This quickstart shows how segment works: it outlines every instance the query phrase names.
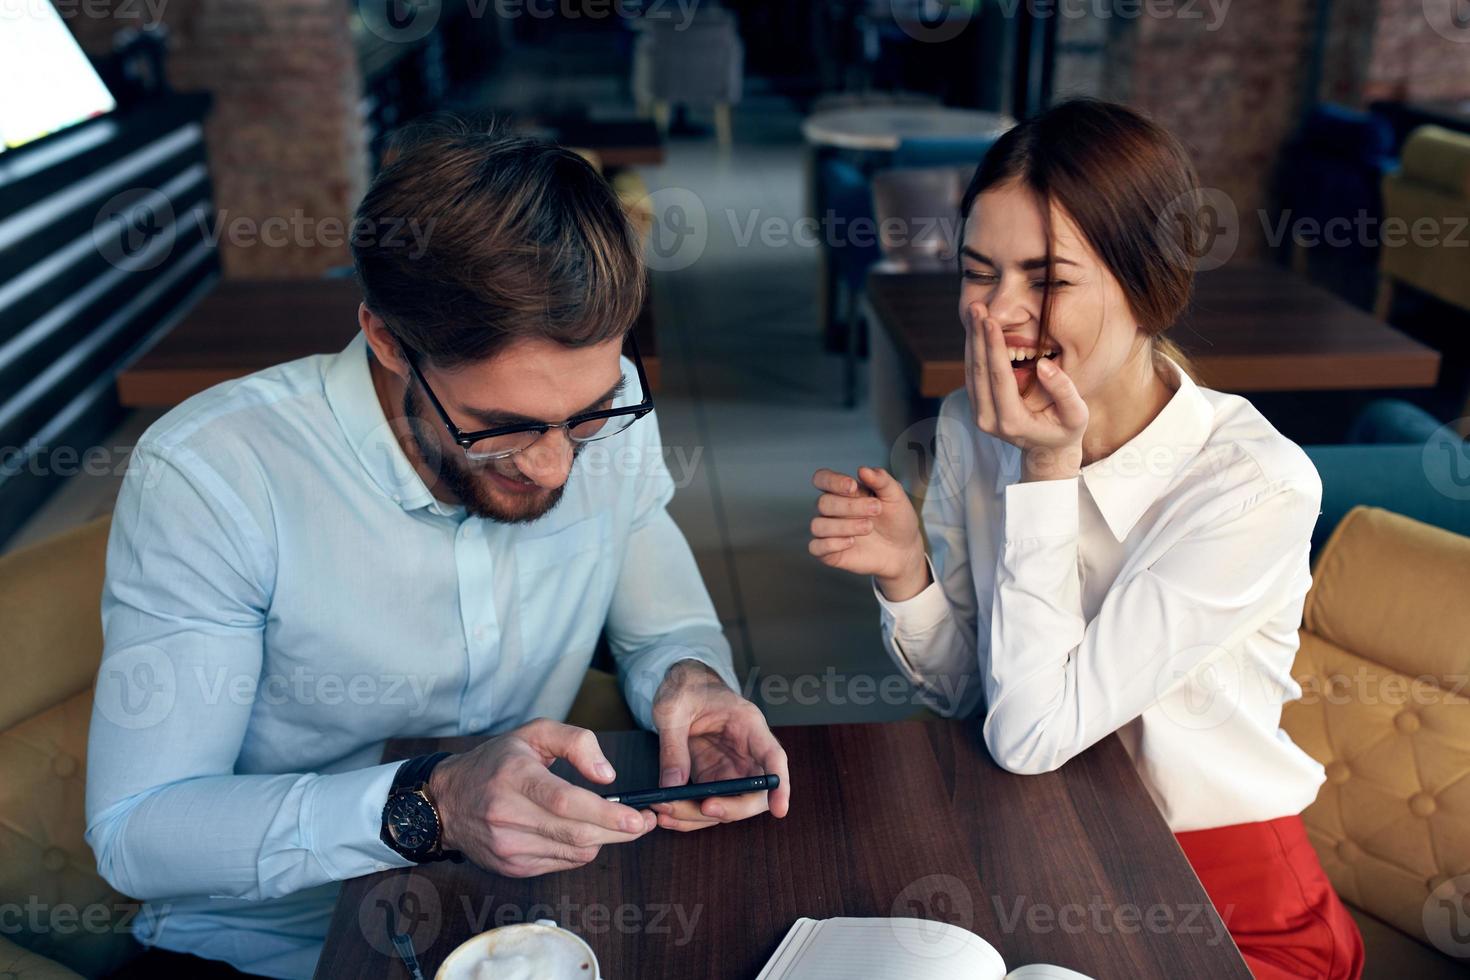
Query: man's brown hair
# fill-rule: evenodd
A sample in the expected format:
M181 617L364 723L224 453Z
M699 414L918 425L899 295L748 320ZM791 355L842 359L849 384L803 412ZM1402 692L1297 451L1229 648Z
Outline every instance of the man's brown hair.
M355 217L352 252L365 303L403 345L445 369L488 358L516 340L542 337L573 348L622 338L633 324L644 301L644 270L638 238L611 186L586 160L566 149L534 139L498 133L460 119L440 117L397 133ZM413 230L414 246L408 248L406 227Z

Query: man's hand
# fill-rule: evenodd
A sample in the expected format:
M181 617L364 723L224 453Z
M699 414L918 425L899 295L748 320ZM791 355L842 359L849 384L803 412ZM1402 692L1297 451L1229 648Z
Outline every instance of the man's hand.
M773 792L655 804L660 828L687 831L738 820L769 810L775 817L784 817L789 810L790 782L786 753L775 739L759 709L730 688L713 670L698 661L684 660L669 669L653 700L653 717L660 740L660 787L773 773L779 776L780 784Z
M603 844L633 841L656 827L656 814L609 802L589 790L572 785L547 770L554 759L565 758L586 778L601 785L612 782L616 775L591 731L539 718L461 754L444 759L431 773L428 789L443 822L443 848L460 851L479 867L513 877L528 877L583 866L595 858Z

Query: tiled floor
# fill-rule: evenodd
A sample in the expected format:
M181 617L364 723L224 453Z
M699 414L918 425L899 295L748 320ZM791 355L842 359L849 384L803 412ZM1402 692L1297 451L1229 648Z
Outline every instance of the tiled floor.
M753 694L762 699L776 724L908 717L917 708L908 695L875 705L868 680L894 674L879 641L876 604L867 581L828 569L806 555L807 529L815 495L809 480L817 465L848 469L888 459L868 410L841 408L841 359L821 351L816 316L817 257L812 247L743 234L753 223L784 227L802 214L802 152L795 110L776 99L749 99L736 114L736 146L722 153L711 140L671 141L666 164L642 172L654 193L678 187L704 210L709 235L702 253L685 267L653 274L663 376L658 412L675 476L687 476L670 509L687 534ZM11 543L12 548L80 522L111 506L118 479L83 476L70 481ZM135 415L111 441L127 447L156 415Z

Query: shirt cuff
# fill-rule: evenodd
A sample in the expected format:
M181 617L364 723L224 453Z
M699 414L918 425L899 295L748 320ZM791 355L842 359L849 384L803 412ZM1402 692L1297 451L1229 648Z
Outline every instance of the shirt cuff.
M1066 479L1044 480L1012 484L1006 487L1005 538L1007 542L1047 538L1077 538L1079 523L1079 476Z
M659 648L639 657L637 664L625 679L624 694L630 710L640 725L648 730L655 730L652 713L653 699L667 672L673 665L682 660L695 660L711 668L733 691L740 693L741 687L734 673L728 642L720 632L718 645L672 645Z
M894 634L900 638L919 636L931 630L942 622L949 613L949 603L930 560L926 554L925 559L931 581L922 591L909 599L897 602L887 599L875 579L872 583L873 590L881 609L883 618L892 626Z
M391 868L411 866L413 862L390 848L381 840L382 814L392 782L402 762L398 761L353 771L316 776L305 792L300 819L303 832L309 836L306 844L333 879L340 881Z

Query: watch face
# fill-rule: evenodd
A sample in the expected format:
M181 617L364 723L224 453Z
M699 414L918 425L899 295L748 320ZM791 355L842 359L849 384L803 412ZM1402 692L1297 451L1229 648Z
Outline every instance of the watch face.
M409 793L395 798L389 805L387 815L387 829L394 842L404 851L416 853L431 847L437 840L439 833L439 824L433 808L428 802L416 793Z

